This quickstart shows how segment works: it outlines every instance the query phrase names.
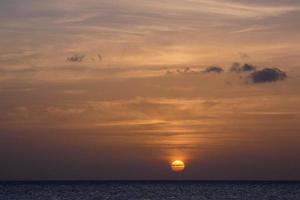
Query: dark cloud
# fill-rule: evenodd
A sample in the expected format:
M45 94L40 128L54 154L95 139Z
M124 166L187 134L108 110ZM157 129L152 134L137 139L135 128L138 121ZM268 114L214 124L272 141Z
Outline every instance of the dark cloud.
M177 69L173 71L169 69L166 70L166 75L177 74L188 74L197 73L199 72L195 71L189 67L184 67L180 69Z
M279 69L277 68L264 68L264 69L257 71L253 72L250 76L250 78L253 82L254 83L262 83L273 82L286 79L287 78L287 74Z
M185 67L182 69L177 69L177 73L184 73L184 74L188 73L192 73L196 72L194 71L189 67Z
M67 61L72 62L82 62L85 57L85 55L80 54L76 54L74 55L73 55L67 58Z
M204 70L204 73L220 73L224 72L223 68L222 68L218 66L211 66L209 67Z
M242 71L246 72L255 71L256 69L257 68L252 65L248 64L244 64L242 67Z
M241 68L241 64L237 62L233 63L230 69L231 72L240 72Z
M230 69L231 72L238 72L236 73L245 72L251 72L256 70L256 66L255 68L254 66L250 64L246 64L242 65L241 64L236 62L237 63L233 63L232 67Z

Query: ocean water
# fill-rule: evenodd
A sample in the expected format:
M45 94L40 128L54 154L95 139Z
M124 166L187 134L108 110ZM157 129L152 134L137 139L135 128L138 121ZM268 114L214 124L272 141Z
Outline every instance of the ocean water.
M104 200L108 199L135 200L216 200L300 200L300 182L189 182L184 182L26 182L12 182L0 183L0 200Z

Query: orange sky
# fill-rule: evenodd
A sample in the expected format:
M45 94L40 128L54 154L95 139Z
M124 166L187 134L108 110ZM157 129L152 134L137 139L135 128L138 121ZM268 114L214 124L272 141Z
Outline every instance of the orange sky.
M269 180L280 179L293 180L300 179L300 160L298 154L300 142L300 99L299 42L300 3L295 0L262 1L182 0L139 1L125 0L106 1L86 0L43 1L31 0L5 0L0 2L0 109L0 158L4 164L0 166L0 180L75 179L196 179L204 180L231 179L265 179ZM254 72L230 72L232 62L249 63L256 67L257 72L263 69L276 67L288 76L283 80L261 83L254 82ZM170 170L170 163L179 158L187 164L184 173L176 174ZM211 65L223 68L224 73L208 73L204 70Z

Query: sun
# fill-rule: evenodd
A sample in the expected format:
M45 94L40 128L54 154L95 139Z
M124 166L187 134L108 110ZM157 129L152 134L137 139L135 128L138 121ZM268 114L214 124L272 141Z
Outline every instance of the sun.
M185 163L183 161L179 160L174 160L176 161L173 161L171 165L171 169L175 172L180 172L184 171L185 167Z

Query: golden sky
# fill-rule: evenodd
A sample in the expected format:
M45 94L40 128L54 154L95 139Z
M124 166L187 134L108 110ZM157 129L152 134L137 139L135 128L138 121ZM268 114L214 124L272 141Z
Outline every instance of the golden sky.
M100 0L1 0L0 6L0 158L4 164L0 166L0 180L73 179L214 179L263 179L271 180L278 179L291 180L300 179L300 160L298 155L300 143L300 82L299 57L300 3L296 0L242 0L114 0L110 1ZM170 162L180 159L186 163L185 171L179 174L170 171ZM233 62L238 62L240 71L231 71ZM243 69L244 62L256 67L248 71ZM216 69L224 70L218 74Z

